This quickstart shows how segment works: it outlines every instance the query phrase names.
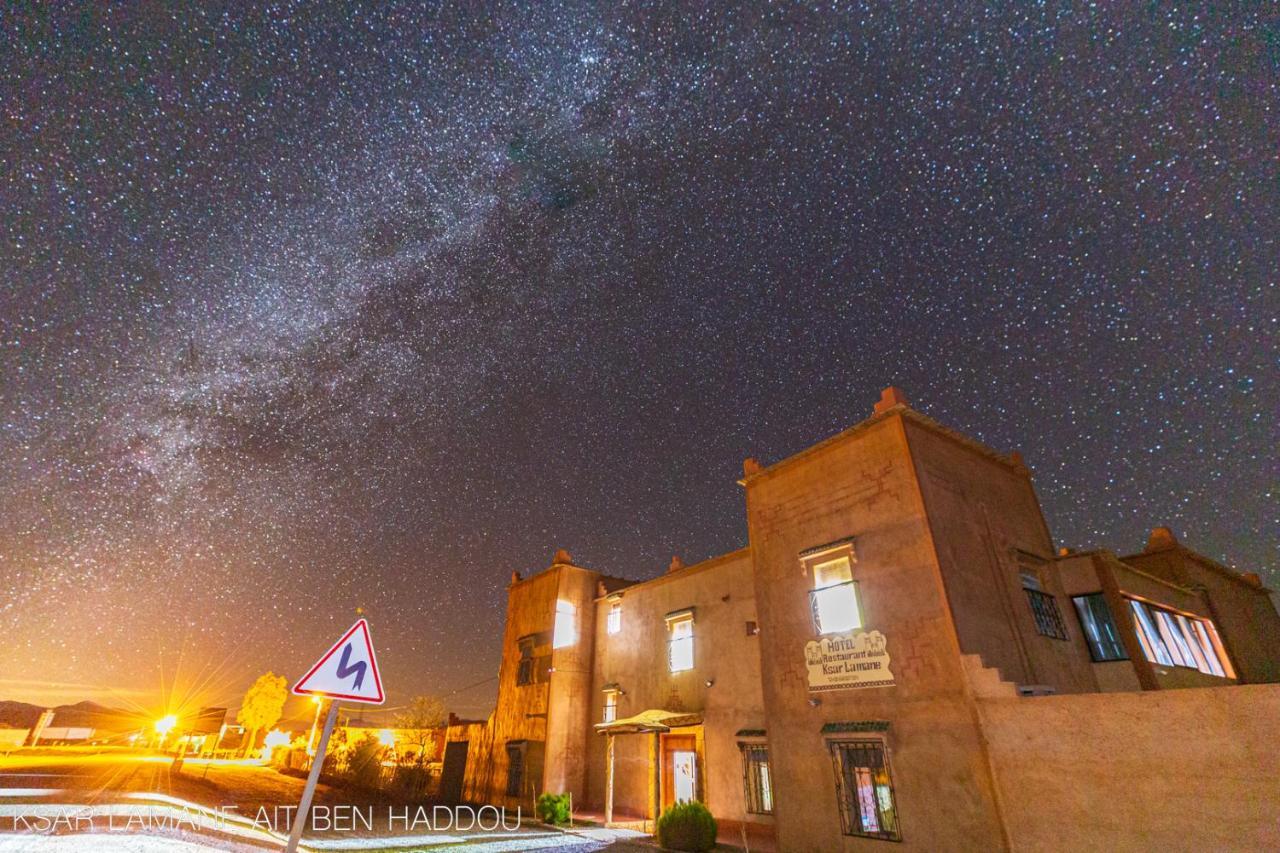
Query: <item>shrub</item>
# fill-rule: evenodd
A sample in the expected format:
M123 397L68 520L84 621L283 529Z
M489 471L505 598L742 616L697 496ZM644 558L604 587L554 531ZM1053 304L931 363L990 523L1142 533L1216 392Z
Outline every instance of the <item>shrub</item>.
M717 827L716 821L707 808L700 802L693 801L674 805L662 813L657 821L657 838L660 846L670 850L699 852L712 850L716 845Z
M536 806L538 815L543 822L553 824L568 824L570 811L570 795L566 793L558 794L544 793L537 799Z
M348 758L348 776L354 786L369 790L378 789L382 771L381 762L384 746L371 734L367 734L354 745Z

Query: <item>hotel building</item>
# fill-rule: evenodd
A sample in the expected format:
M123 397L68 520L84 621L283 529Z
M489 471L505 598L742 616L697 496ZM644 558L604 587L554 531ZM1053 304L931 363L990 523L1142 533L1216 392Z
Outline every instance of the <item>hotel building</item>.
M692 565L673 559L666 574L637 583L579 566L561 550L548 569L511 580L496 710L486 723L450 728L441 784L445 797L529 808L541 792L572 792L576 808L647 826L672 802L700 799L721 822L722 837L764 840L786 851L879 849L887 841L917 850L1239 848L1280 846L1280 767L1274 747L1280 707L1280 616L1257 575L1235 571L1187 548L1166 528L1155 528L1144 550L1129 556L1055 548L1026 465L920 415L891 387L866 420L773 466L744 462L748 546Z

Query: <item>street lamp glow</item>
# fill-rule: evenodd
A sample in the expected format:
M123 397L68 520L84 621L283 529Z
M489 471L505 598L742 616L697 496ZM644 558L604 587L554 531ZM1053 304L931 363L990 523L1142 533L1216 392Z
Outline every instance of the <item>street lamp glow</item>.
M393 747L396 741L394 733L389 729L383 729L378 734L378 739L384 746Z
M177 724L177 717L173 714L169 714L162 717L155 722L155 728L162 738L168 734Z

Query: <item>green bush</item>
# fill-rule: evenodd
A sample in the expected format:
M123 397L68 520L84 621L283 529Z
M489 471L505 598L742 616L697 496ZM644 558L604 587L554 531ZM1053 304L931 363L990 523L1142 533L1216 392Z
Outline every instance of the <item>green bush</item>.
M382 773L381 760L385 748L377 738L371 734L367 734L352 747L348 759L347 775L354 786L369 790L378 789Z
M711 850L715 847L717 834L717 825L714 818L706 807L700 802L694 801L675 805L662 813L657 821L657 837L659 845L666 849L698 853Z
M570 808L570 795L566 793L559 794L545 793L537 799L536 806L538 815L543 822L551 824L564 824L569 822Z

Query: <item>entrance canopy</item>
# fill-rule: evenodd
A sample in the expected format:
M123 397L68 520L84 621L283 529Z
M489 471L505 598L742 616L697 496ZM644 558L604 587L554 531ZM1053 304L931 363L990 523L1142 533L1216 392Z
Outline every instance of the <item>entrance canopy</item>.
M666 732L677 727L700 724L702 720L702 715L656 709L650 709L633 716L595 725L597 732L605 735Z

